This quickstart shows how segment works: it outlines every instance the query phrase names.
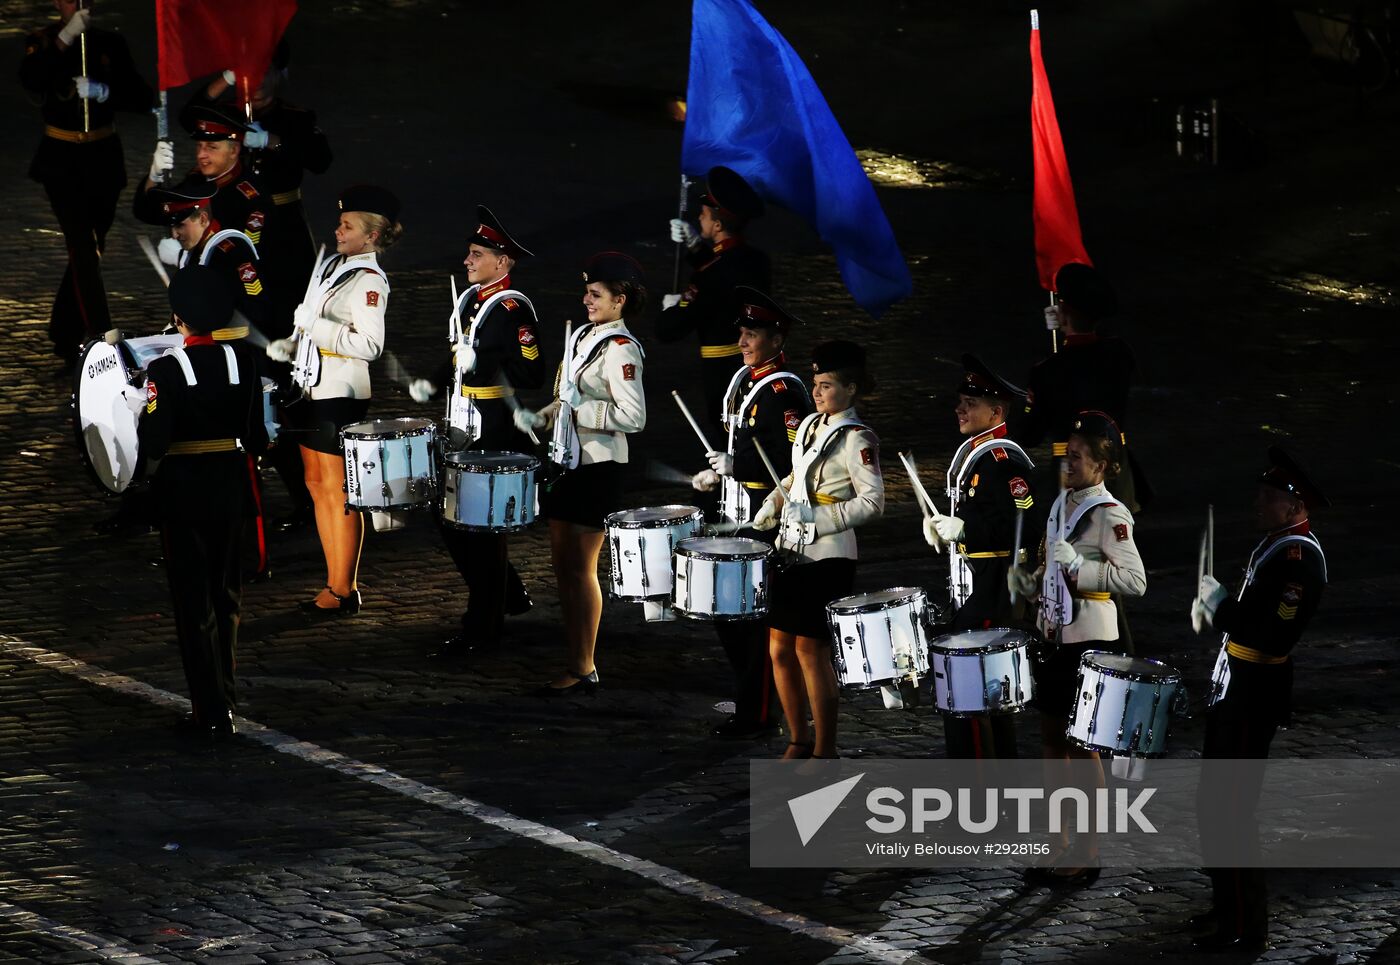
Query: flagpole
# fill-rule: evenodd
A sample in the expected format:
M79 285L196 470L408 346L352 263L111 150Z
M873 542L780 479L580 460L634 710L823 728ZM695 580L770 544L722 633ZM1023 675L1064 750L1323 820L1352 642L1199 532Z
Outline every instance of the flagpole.
M1057 354L1058 350L1058 329L1051 329L1049 333L1051 339L1052 349L1052 354ZM1054 290L1049 293L1049 302L1052 307L1057 306L1057 294Z
M80 72L85 79L88 75L86 30L79 34L80 58ZM90 133L90 106L88 98L83 98L83 133ZM78 9L84 9L85 3L79 3Z
M672 293L680 291L681 271L684 243L679 241L675 243ZM688 178L683 172L680 177L678 212L678 218L684 219L687 213L688 201L688 191L690 183Z

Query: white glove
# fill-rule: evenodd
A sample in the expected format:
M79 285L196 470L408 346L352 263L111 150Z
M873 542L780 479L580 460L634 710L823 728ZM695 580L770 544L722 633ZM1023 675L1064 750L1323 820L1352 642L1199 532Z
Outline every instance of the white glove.
M700 235L689 222L680 218L670 220L671 237L672 241L678 243L683 243L689 248L695 248L700 242Z
M712 469L706 469L697 473L692 477L691 484L696 491L705 492L713 491L720 485L721 474Z
M179 241L172 237L168 237L161 240L157 246L158 257L161 263L170 266L177 266L179 262L179 257L183 249Z
M1046 328L1051 331L1055 331L1061 328L1062 320L1059 308L1056 304L1044 308L1044 313Z
M733 476L733 456L726 452L708 451L706 456L712 470L716 473L723 476Z
M784 502L782 513L782 519L785 525L796 527L813 523L815 519L814 510L810 504L791 501Z
M1084 561L1084 558L1071 543L1064 539L1060 539L1055 542L1052 551L1052 557L1055 562L1066 567L1070 573L1076 573Z
M121 391L122 399L129 411L137 415L146 408L147 400L147 393L144 387L135 387L127 385L123 387Z
M523 433L529 434L535 429L545 427L549 420L546 416L528 409L522 408L513 412L513 421L516 428Z
M104 342L110 345L114 345L122 339L121 329L113 328L106 331L103 336Z
M316 318L316 315L312 308L304 303L300 303L294 311L293 322L295 331L309 334L311 328Z
M174 156L173 143L168 140L159 140L153 153L149 173L150 180L154 183L160 183L164 181L167 175L174 168Z
M423 378L419 378L411 381L408 387L409 394L413 401L420 403L427 403L437 391L437 387L429 380Z
M476 350L464 336L455 344L455 363L460 370L466 373L473 373L478 363Z
M1008 570L1007 579L1008 589L1022 599L1035 599L1037 588L1037 582L1033 574L1018 566L1013 566Z
M778 524L777 512L772 502L765 501L750 523L750 528L759 531L766 531L774 529Z
M267 356L277 362L289 363L293 360L296 350L295 342L290 339L278 339L270 342L265 349Z
M59 30L58 39L65 47L71 47L82 33L88 28L91 15L91 9L77 9L68 22Z
M109 98L110 90L108 85L80 75L73 78L75 84L77 96L83 99L95 100L99 103L103 103Z
M663 311L671 309L679 304L682 296L679 293L665 294L662 299Z
M560 409L560 403L556 400L534 414L543 420L542 425L547 430L552 430L557 419Z
M258 149L265 148L269 141L269 134L264 130L259 122L255 121L251 124L251 129L245 133L243 142L245 146L250 149Z
M946 544L938 534L937 525L941 517L928 517L923 520L922 525L923 536L927 544L937 552L942 552Z
M954 516L945 516L939 515L932 518L935 530L940 539L948 543L955 543L961 538L965 530L965 523L961 518Z
M560 401L570 406L571 409L577 409L583 401L583 397L576 383L571 385L561 385L559 397Z
M1200 580L1196 600L1202 610L1202 615L1206 624L1213 626L1213 621L1219 606L1228 596L1228 590L1211 575L1203 575ZM1193 605L1193 624L1195 607Z
M1203 630L1212 625L1211 615L1207 613L1205 606L1200 597L1195 597L1192 602L1190 613L1193 631L1199 635Z
M226 69L222 71L221 76L224 82L230 87L236 87L237 76L232 69Z

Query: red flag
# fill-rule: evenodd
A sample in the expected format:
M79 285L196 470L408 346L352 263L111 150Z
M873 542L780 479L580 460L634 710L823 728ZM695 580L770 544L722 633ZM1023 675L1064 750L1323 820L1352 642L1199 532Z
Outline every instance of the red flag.
M159 86L164 91L230 68L238 75L238 92L246 99L248 92L260 85L271 62L274 49L297 8L295 0L241 0L229 3L217 3L210 0L156 0Z
M1054 291L1054 274L1064 264L1074 262L1093 265L1083 246L1074 194L1051 93L1042 58L1037 11L1032 11L1030 46L1033 79L1031 113L1034 165L1034 187L1033 214L1037 267L1043 289Z

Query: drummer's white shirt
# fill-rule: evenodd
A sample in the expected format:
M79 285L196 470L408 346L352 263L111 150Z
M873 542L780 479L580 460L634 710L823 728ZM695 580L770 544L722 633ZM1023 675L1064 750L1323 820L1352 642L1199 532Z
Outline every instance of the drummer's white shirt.
M626 336L631 334L622 320L596 325L579 343L580 347L596 333L610 333L578 375L576 383L580 399L573 413L580 443L580 465L610 461L626 463L629 457L627 434L642 431L646 423L646 403L643 391L643 357L636 343Z
M385 340L385 318L389 287L373 251L347 257L336 269L338 273L361 263L372 270L358 272L311 307L318 315L311 325L310 336L316 347L335 354L321 357L321 378L309 392L312 399L345 397L363 399L372 397L368 362L377 359L382 352Z

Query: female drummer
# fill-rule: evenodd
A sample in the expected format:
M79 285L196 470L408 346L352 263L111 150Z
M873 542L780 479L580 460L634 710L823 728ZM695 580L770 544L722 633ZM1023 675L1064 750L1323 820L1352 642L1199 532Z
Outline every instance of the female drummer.
M793 471L767 496L752 525L758 530L780 527L775 545L780 559L769 585L769 645L776 685L791 737L783 758L835 758L838 692L825 609L827 603L852 592L857 556L855 527L882 516L885 499L877 436L859 418L853 403L873 388L863 348L846 340L820 344L813 352L813 397L816 411L801 422L791 451Z
M646 421L642 349L626 323L642 314L648 299L642 269L633 258L618 252L603 252L592 257L585 266L583 302L589 322L570 333L560 368L554 402L538 413L518 410L514 421L522 431L551 428L550 458L562 471L541 495L541 514L549 519L552 563L557 581L567 647L566 673L538 689L539 695L549 697L594 693L599 683L594 656L603 600L596 569L604 537L604 517L622 508L622 467L628 460L628 435L643 430Z
M1133 537L1134 519L1104 486L1119 474L1123 455L1121 430L1107 414L1097 411L1079 412L1067 444L1062 494L1051 508L1040 552L1041 565L1032 574L1014 566L1008 576L1009 587L1029 600L1039 600L1038 627L1045 643L1034 668L1035 702L1042 714L1042 745L1049 781L1067 785L1073 761L1090 761L1096 788L1105 786L1098 752L1071 745L1065 734L1073 710L1081 656L1092 649L1121 652L1116 609L1110 594L1139 597L1146 591L1146 572ZM1029 874L1051 884L1067 887L1086 886L1098 879L1097 844L1093 834L1082 835L1071 845L1067 829L1062 832L1058 852Z
M300 432L306 484L312 495L316 521L327 569L326 584L313 600L302 602L302 609L316 615L354 615L362 604L356 581L363 537L363 515L345 509L345 468L340 429L366 419L371 393L368 363L381 355L385 337L385 315L390 287L376 256L400 239L399 202L387 189L368 185L348 187L339 198L340 216L335 233L337 254L324 265L309 300L296 308L294 338L308 338L320 355L320 378L306 390L306 399L292 406L292 420ZM267 354L280 361L291 361L297 345L290 339L271 342Z

